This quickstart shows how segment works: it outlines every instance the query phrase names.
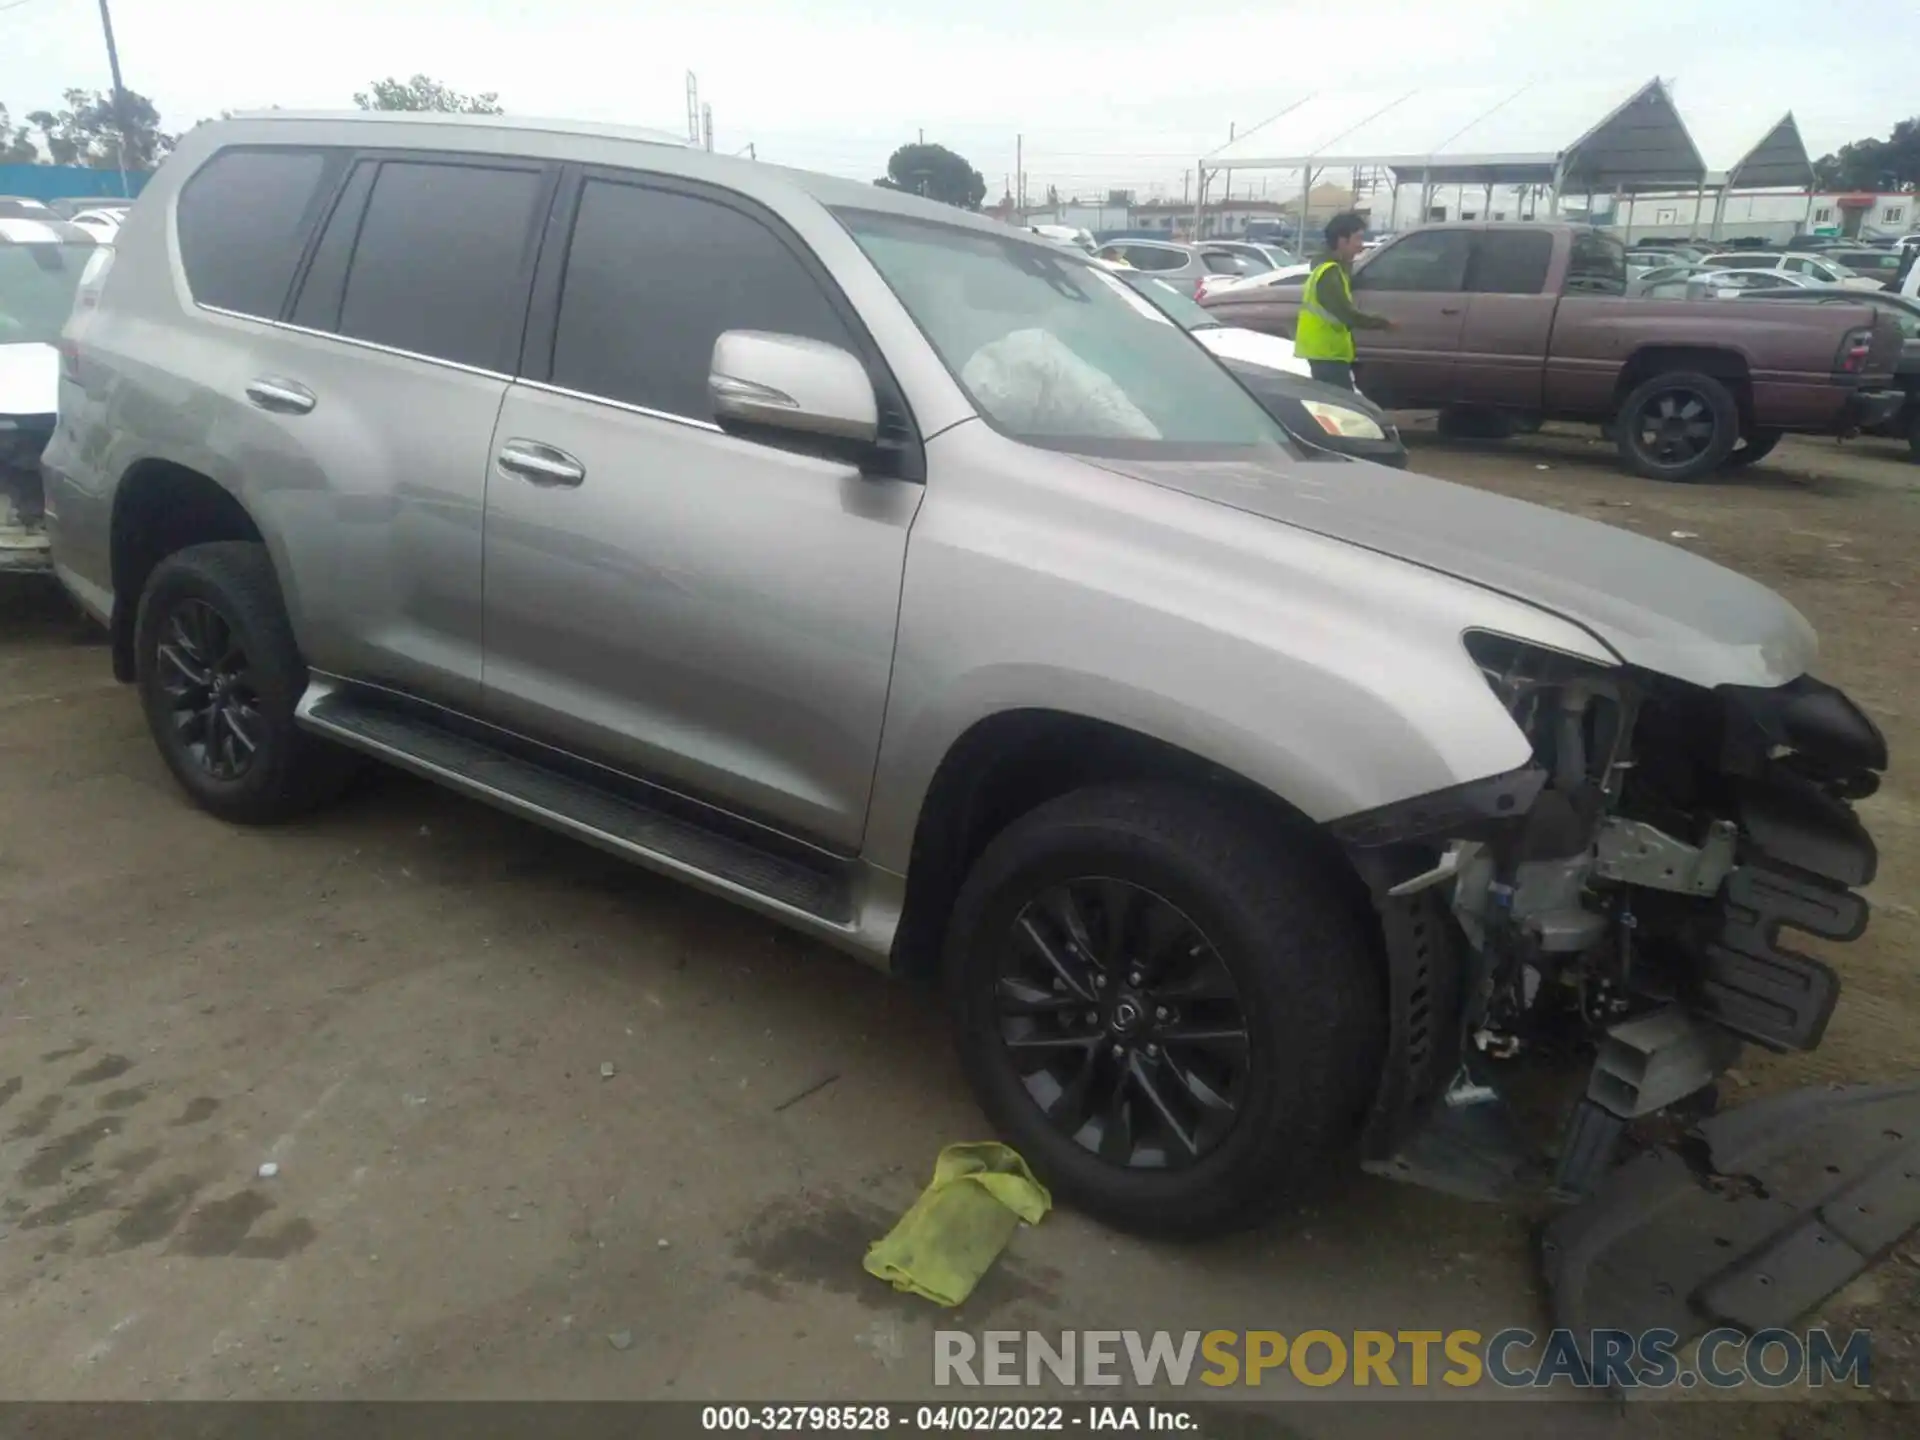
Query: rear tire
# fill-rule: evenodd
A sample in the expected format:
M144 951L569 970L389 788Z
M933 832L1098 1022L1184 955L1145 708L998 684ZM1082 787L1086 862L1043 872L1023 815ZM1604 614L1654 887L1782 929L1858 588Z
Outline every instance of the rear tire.
M1695 481L1719 468L1732 452L1741 430L1736 400L1723 382L1702 373L1675 371L1652 376L1627 395L1613 421L1615 441L1623 461L1634 472L1647 478L1679 483Z
M196 805L224 819L244 823L270 823L304 813L336 795L353 767L351 757L297 728L292 715L308 681L266 549L255 542L219 542L190 547L167 557L154 570L139 601L135 632L136 677L147 719L163 758Z
M1782 438L1784 432L1777 430L1761 430L1750 433L1728 456L1724 464L1729 468L1742 468L1758 462L1772 452Z
M1908 426L1907 439L1910 449L1911 458L1920 462L1920 404L1916 404Z
M1377 935L1366 902L1305 837L1290 837L1261 813L1190 789L1147 783L1086 788L1041 806L996 836L968 875L951 916L944 965L963 1064L977 1099L995 1126L1062 1199L1122 1229L1192 1237L1257 1222L1316 1177L1354 1137L1375 1088L1385 1032ZM1066 969L1045 962L1042 938Z

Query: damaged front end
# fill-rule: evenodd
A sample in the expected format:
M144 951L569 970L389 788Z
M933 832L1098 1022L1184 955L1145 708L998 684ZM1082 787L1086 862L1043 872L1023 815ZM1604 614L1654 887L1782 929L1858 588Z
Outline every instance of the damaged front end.
M1597 1204L1671 1213L1619 1160L1634 1151L1678 1156L1660 1174L1685 1190L1725 1188L1720 1151L1693 1126L1714 1112L1717 1082L1749 1042L1779 1052L1817 1047L1839 996L1834 970L1784 940L1786 930L1847 942L1863 933L1877 852L1851 806L1876 788L1888 754L1878 727L1842 693L1806 675L1778 688L1703 688L1630 667L1602 667L1491 634L1470 634L1464 643L1534 750L1532 764L1512 773L1354 817L1334 828L1376 893L1389 955L1390 1053L1364 1138L1368 1169L1474 1198L1510 1198L1533 1186L1588 1206L1565 1213L1548 1232L1556 1297L1580 1293L1583 1323L1602 1323L1621 1306L1594 1305L1588 1259L1632 1233L1579 1218ZM1854 1160L1823 1150L1813 1173L1833 1181L1834 1194L1881 1173L1905 1175L1907 1225L1920 1220L1913 1128L1866 1125ZM1703 1322L1725 1314L1698 1297L1779 1240L1785 1217L1738 1249L1725 1235L1703 1234L1686 1293ZM1804 1103L1780 1123L1820 1129Z
M49 545L44 513L44 496L40 460L56 422L53 416L11 416L0 414L0 572L43 572L50 568Z

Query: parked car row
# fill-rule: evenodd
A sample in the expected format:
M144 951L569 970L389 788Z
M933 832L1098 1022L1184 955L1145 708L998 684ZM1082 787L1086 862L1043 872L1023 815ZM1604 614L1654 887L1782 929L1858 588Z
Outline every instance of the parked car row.
M39 571L49 563L39 458L56 424L59 358L56 346L88 264L99 251L98 236L90 229L55 218L46 210L47 219L0 216L0 571Z
M1845 434L1893 423L1907 402L1893 380L1901 339L1897 325L1866 300L1880 291L1847 289L1860 303L1750 314L1708 300L1700 284L1733 294L1747 288L1812 284L1812 276L1779 263L1763 271L1702 264L1674 283L1683 293L1634 296L1625 247L1603 231L1566 225L1461 223L1427 226L1400 236L1356 262L1353 283L1361 305L1394 321L1395 329L1360 333L1356 374L1369 397L1390 408L1439 408L1454 426L1485 416L1507 425L1548 419L1596 420L1612 435L1625 462L1638 473L1675 482L1699 479L1726 465L1751 464L1789 432ZM1300 306L1300 286L1235 287L1203 298L1207 308L1226 322L1291 337Z

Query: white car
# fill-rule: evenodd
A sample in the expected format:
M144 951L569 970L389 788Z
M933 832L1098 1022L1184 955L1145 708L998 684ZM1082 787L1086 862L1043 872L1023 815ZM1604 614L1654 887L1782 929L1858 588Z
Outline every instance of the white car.
M1860 275L1843 265L1819 255L1796 252L1783 253L1755 250L1726 252L1708 256L1700 262L1704 267L1747 271L1776 270L1798 276L1806 283L1840 285L1853 289L1878 290L1883 286L1880 280Z
M112 243L127 212L117 209L90 209L78 212L70 218L68 223L80 226L90 231L103 243Z
M1227 289L1248 289L1305 282L1314 267L1305 263L1280 267L1251 276L1225 276L1211 277L1201 286L1201 297Z
M60 360L56 345L93 257L113 253L87 228L56 220L0 217L0 571L40 571L49 567L39 460L56 421Z

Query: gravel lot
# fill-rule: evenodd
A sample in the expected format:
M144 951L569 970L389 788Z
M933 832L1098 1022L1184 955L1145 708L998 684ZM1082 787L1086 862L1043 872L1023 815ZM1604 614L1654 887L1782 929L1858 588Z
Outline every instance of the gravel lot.
M927 1394L936 1311L866 1277L859 1258L923 1184L941 1144L982 1137L935 1012L919 997L819 947L587 849L396 775L379 775L313 822L268 832L231 829L187 807L160 764L131 692L111 681L106 653L43 586L0 590L0 1320L0 1395L38 1398L225 1397L911 1398ZM1849 987L1821 1052L1742 1066L1754 1093L1785 1083L1912 1076L1920 1021L1920 818L1905 761L1920 750L1920 470L1891 445L1790 442L1750 474L1697 487L1663 487L1619 474L1610 449L1571 432L1485 446L1447 444L1414 425L1415 467L1678 541L1784 591L1823 633L1823 672L1874 711L1893 744L1896 772L1863 810L1883 849L1873 928L1836 955ZM1525 1218L1358 1178L1266 1232L1190 1249L1122 1240L1067 1212L1020 1236L958 1320L966 1328L1481 1328L1540 1323ZM1920 1242L1910 1241L1827 1312L1879 1332L1875 1382L1890 1394L1920 1395ZM1813 1431L1787 1407L1664 1406L1658 1429L1749 1435L1836 1433L1867 1418L1830 1415Z

